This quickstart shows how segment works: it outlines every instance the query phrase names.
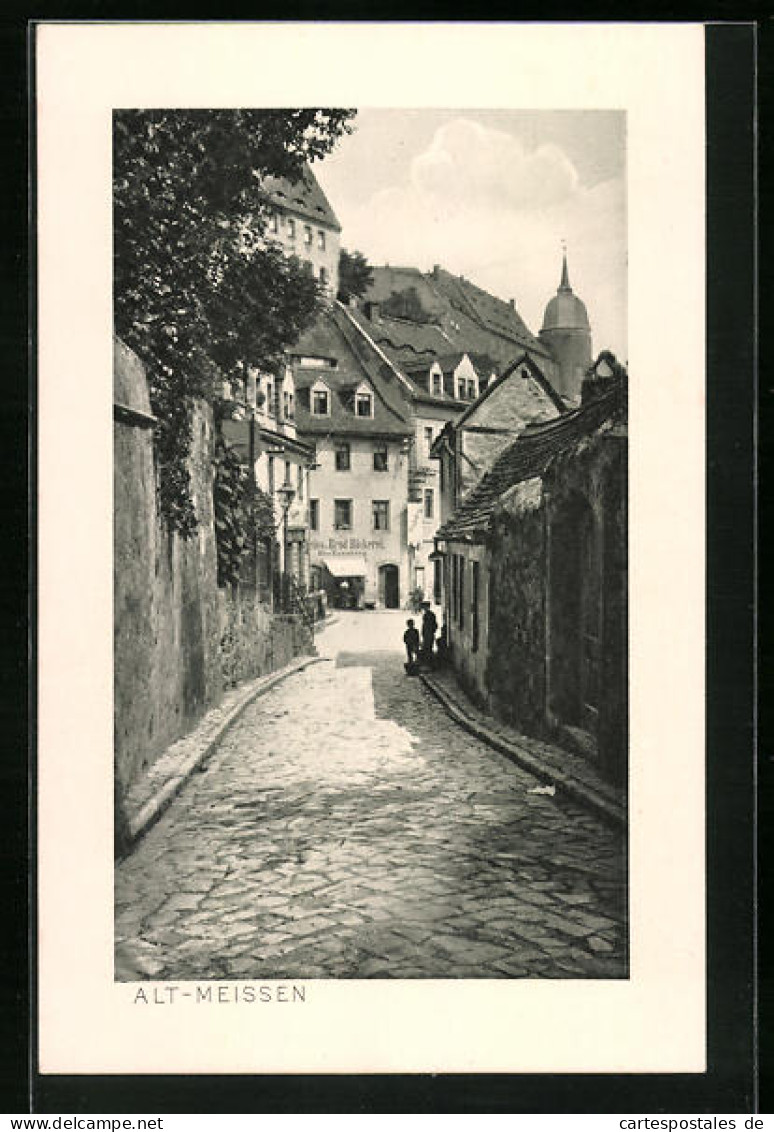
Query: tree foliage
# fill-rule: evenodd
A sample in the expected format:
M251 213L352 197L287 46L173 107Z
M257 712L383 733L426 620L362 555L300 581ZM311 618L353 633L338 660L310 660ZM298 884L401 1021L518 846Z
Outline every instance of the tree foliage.
M294 110L116 111L114 117L114 308L116 333L139 354L148 371L152 408L159 421L155 436L161 510L173 529L187 536L197 527L186 464L191 438L191 408L195 397L211 396L219 375L229 377L253 363L271 369L315 315L321 292L309 270L264 237L268 215L267 177L301 178L307 162L323 157L350 128L352 110L298 109Z
M423 324L435 322L435 316L423 306L419 293L413 285L400 291L393 291L387 299L382 302L381 307L383 313L389 316L404 319Z
M342 248L339 258L339 284L338 297L340 301L347 303L352 298L358 298L363 296L373 282L373 269L362 252L356 251L351 253Z

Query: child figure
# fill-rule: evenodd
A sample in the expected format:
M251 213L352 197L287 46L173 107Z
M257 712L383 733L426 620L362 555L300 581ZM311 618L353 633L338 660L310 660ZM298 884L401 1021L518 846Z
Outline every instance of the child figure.
M407 624L407 628L403 637L407 655L406 672L415 672L419 654L420 642L420 638L413 619L408 619Z

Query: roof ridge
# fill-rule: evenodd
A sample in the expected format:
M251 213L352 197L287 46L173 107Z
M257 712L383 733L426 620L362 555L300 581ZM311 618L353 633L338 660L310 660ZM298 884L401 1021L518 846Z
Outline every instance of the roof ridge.
M487 523L497 501L504 492L524 480L543 475L551 459L565 450L575 439L592 432L603 424L624 384L619 379L611 389L586 405L541 424L536 424L523 432L497 456L492 466L473 487L468 495L437 532L437 538L454 538L454 531L478 510L480 519ZM520 470L509 466L515 454L523 454L526 465ZM553 450L545 444L546 437L560 437L559 447Z

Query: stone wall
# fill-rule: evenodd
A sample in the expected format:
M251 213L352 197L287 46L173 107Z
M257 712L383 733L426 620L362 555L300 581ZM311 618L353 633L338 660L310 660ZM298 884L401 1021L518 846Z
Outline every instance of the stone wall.
M119 822L121 797L125 789L174 741L189 731L207 710L219 702L226 687L275 669L312 648L311 632L293 616L275 616L252 595L218 589L212 494L213 419L209 407L201 403L194 411L191 485L200 525L195 536L188 541L168 532L157 516L152 431L147 386L143 368L136 356L121 343L116 343L114 357L114 397L116 404L114 430L114 718L116 791Z
M599 769L613 782L625 781L628 743L627 498L626 429L610 425L557 459L546 477L519 484L503 497L494 513L491 535L489 641L486 682L492 710L527 735L567 739L568 726L590 737Z
M459 499L463 498L491 467L500 453L520 435L528 425L554 419L559 415L559 410L540 384L530 375L528 366L524 365L517 368L501 381L470 413L457 432Z
M517 485L502 502L495 515L491 539L492 548L490 585L492 596L489 623L489 647L486 677L493 711L526 734L541 735L546 731L544 715L546 680L545 579L546 562L541 484L539 480Z

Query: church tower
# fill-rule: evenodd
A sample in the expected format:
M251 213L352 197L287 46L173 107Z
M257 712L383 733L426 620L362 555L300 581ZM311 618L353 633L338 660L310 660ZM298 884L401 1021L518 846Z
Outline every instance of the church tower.
M559 393L570 402L580 402L581 386L585 372L592 362L591 332L585 304L573 293L568 276L566 249L563 255L561 280L557 293L547 304L539 337L550 351L557 364L557 372L553 382Z

